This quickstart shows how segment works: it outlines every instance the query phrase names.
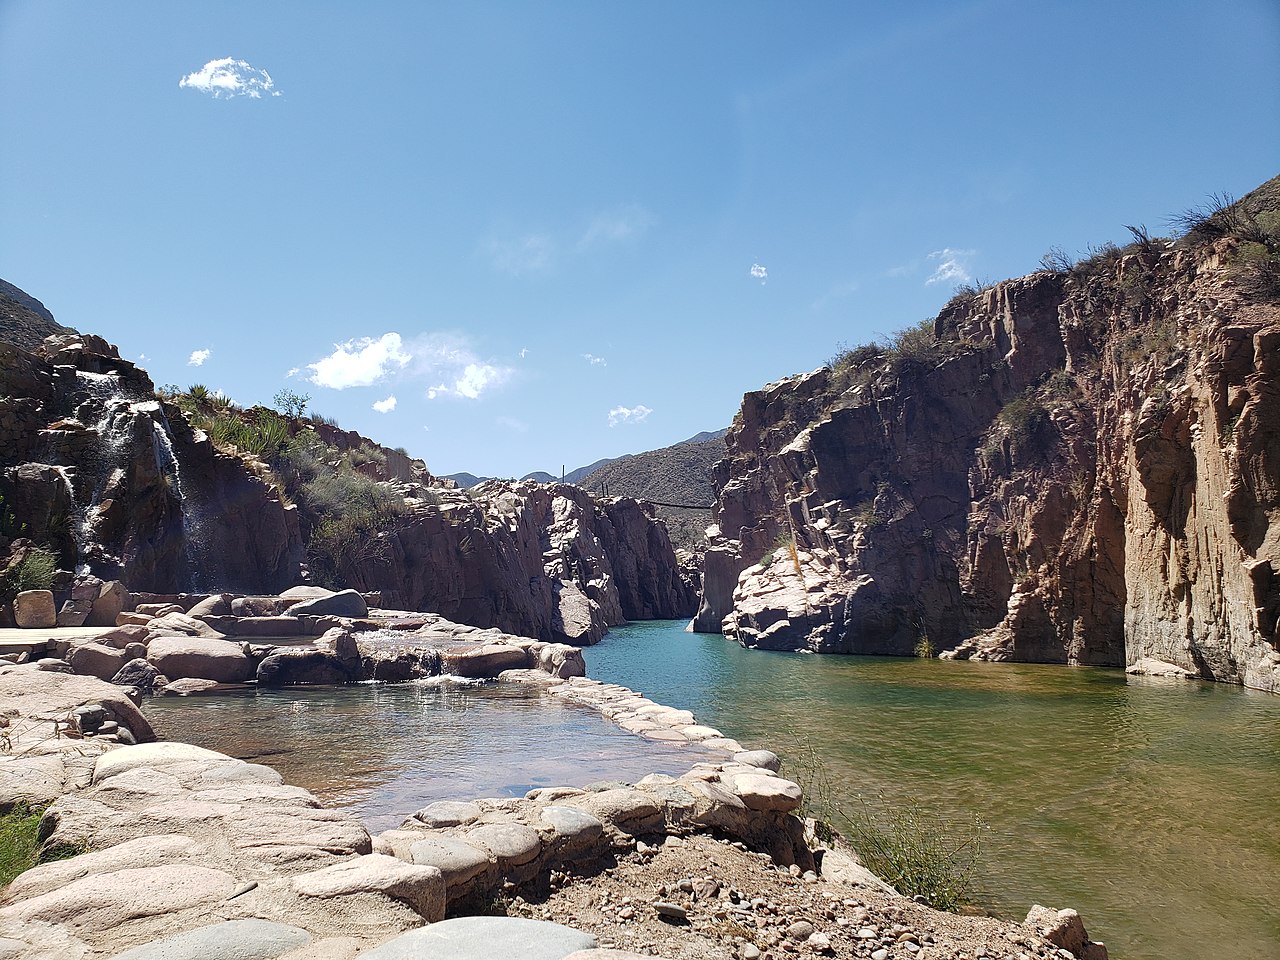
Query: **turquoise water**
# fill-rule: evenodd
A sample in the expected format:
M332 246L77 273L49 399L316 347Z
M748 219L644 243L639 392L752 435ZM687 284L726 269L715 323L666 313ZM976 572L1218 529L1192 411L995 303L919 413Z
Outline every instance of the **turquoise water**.
M1107 941L1112 957L1185 960L1226 955L1241 960L1275 960L1280 954L1280 834L1276 806L1280 793L1280 697L1214 684L1145 681L1111 670L1040 665L954 663L915 659L815 656L748 651L717 636L687 634L682 621L637 623L612 630L600 645L585 650L589 676L630 686L663 703L687 709L745 744L793 751L805 741L817 748L839 793L887 802L913 800L942 819L980 816L986 823L980 898L995 913L1020 920L1032 903L1079 909L1093 937Z

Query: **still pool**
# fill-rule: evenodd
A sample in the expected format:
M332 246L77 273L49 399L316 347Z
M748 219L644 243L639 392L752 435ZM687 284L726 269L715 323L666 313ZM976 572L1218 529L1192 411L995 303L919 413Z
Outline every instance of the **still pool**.
M748 651L718 636L686 634L683 621L636 623L611 631L601 644L585 651L590 677L627 685L663 703L687 709L748 745L773 747L784 754L810 744L819 753L839 794L888 803L914 800L939 818L985 821L980 898L994 913L1020 919L1032 903L1078 908L1095 938L1104 940L1118 960L1199 960L1210 957L1269 960L1280 957L1280 821L1280 698L1225 685L1128 679L1120 671L1043 665L955 663L916 659L816 656Z
M667 746L630 735L592 710L517 684L461 684L446 682L239 691L215 696L151 699L144 710L160 738L183 741L276 768L288 783L306 787L329 805L351 807L373 832L394 827L415 811L434 800L521 796L537 786L582 785L605 779L631 782L651 772L680 774L705 756L697 750Z

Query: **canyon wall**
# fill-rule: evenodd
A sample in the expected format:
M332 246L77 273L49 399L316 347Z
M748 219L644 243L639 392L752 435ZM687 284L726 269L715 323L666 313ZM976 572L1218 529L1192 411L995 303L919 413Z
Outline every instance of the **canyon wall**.
M890 345L852 350L827 367L748 393L727 437L728 457L716 466L715 534L703 560L703 596L694 627L761 648L1075 663L1123 666L1147 657L1171 662L1204 677L1280 691L1280 379L1280 310L1273 295L1259 296L1242 264L1245 243L1229 237L1198 245L1151 241L1104 251L1068 269L1048 270L955 298L929 326L906 332Z

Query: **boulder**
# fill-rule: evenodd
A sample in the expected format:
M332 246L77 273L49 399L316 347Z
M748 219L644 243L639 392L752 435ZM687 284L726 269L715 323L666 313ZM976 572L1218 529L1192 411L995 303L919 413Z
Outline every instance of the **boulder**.
M345 590L331 595L304 600L289 607L287 613L291 616L329 616L358 619L368 616L368 608L362 595L354 590Z
M199 678L224 683L244 682L252 678L254 673L253 664L239 645L226 640L192 636L158 636L149 643L147 660L161 673L170 678Z
M193 618L181 612L179 608L156 617L147 624L153 636L157 634L182 634L194 637L202 637L212 639L224 639L226 636L202 621Z
M482 814L480 806L473 802L444 800L434 802L419 810L413 815L412 820L419 821L432 828L440 828L463 825L476 821Z
M153 665L141 658L127 660L110 679L111 684L136 687L142 694L150 694L154 692L157 680L163 676Z
M1107 951L1104 944L1090 941L1082 920L1077 911L1070 909L1056 910L1036 904L1029 912L1023 924L1056 946L1083 960L1107 960Z
M761 774L739 774L732 777L730 785L733 793L741 799L748 809L762 811L776 811L789 812L798 808L802 800L802 789L793 782L783 778Z
M112 960L268 960L308 946L312 941L312 935L297 926L255 918L224 921L181 932L117 954Z
M495 858L501 871L505 873L512 867L524 865L534 860L541 851L541 840L537 831L526 825L518 823L492 823L476 827L463 835L463 840L469 845L488 852Z
M460 887L489 870L495 864L488 851L453 837L438 835L431 835L412 843L409 848L409 856L413 863L432 867L440 871L446 885L450 888Z
M296 585L283 591L278 595L281 600L294 602L331 596L335 592L324 588L311 585Z
M115 626L119 615L124 612L129 603L129 595L121 581L105 581L99 589L98 597L94 601L86 624L92 626Z
M237 617L267 617L279 615L288 602L276 597L240 597L232 600L230 604L230 614Z
M162 617L172 613L185 613L184 608L179 604L168 602L157 602L153 603L139 603L136 607L135 612L148 615L154 618Z
M145 645L149 638L147 626L135 624L127 624L116 628L98 636L97 641L123 649L134 643L140 643Z
M518 646L503 644L487 644L476 648L453 651L445 651L442 655L442 669L444 673L469 678L480 678L497 677L503 670L527 668L529 656L525 650Z
M575 951L591 949L596 946L596 939L585 932L550 922L517 917L474 916L449 919L398 936L360 955L360 960L491 960L498 957L517 958L521 960L561 960Z
M66 660L77 674L92 676L109 681L119 672L126 662L125 653L114 646L98 642L89 642L73 645L66 656Z
M332 685L349 683L360 679L359 666L329 653L318 650L301 649L297 650L278 650L263 660L257 667L256 678L261 687L278 687L298 685Z
M207 615L215 615L220 616L232 614L230 594L216 594L205 598L192 606L186 613L193 618L201 618Z
M84 625L92 608L92 600L80 599L68 599L62 606L57 615L56 622L57 627L80 627Z
M445 886L440 869L428 866L408 863L382 854L368 854L347 861L297 876L292 881L293 890L304 897L327 898L363 893L381 893L405 903L429 922L443 920L445 905Z
M50 629L57 625L57 613L52 592L48 590L30 590L19 592L12 603L15 624L20 628Z

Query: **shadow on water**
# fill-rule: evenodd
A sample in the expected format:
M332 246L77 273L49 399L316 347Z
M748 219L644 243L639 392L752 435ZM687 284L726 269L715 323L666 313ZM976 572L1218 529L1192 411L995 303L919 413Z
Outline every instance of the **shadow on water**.
M1280 954L1280 908L1272 889L1280 871L1280 835L1273 806L1280 791L1280 698L1222 685L1137 680L1114 670L1019 664L976 664L893 658L807 656L744 650L718 636L685 634L683 622L648 622L616 629L586 653L589 676L630 686L662 702L687 709L745 743L786 749L789 732L797 731L819 751L839 792L893 801L916 800L943 819L981 817L991 829L984 837L982 896L993 912L1020 920L1032 903L1079 908L1095 937L1109 941L1113 957L1199 960L1221 948L1240 960L1270 960Z

